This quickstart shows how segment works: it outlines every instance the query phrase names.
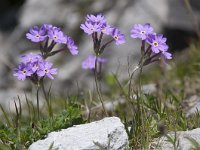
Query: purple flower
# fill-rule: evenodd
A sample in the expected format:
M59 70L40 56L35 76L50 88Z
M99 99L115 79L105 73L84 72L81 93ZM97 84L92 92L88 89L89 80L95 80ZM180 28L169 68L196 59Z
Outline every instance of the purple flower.
M102 14L97 14L99 15L94 16L96 15L87 15L86 22L89 22L93 24L98 24L100 26L106 23L106 19L105 18Z
M146 40L149 34L154 34L153 29L149 23L147 23L143 25L139 24L135 24L132 29L131 32L131 37L134 38L138 38L142 40Z
M166 38L162 37L164 36L160 34L158 35L152 34L148 36L147 41L151 46L151 48L154 53L158 53L164 49L166 49L166 45L165 41L166 43Z
M41 61L36 61L38 62L30 63L28 64L31 69L34 73L38 71L37 70L39 69L39 64L43 62Z
M47 76L51 79L54 79L52 75L57 74L57 70L56 68L52 68L53 64L48 62L44 60L40 54L36 54L31 53L24 55L20 58L22 58L22 63L19 64L18 68L14 69L14 73L13 75L17 77L20 80L25 80L27 76L31 78L29 79L35 80L35 75L39 76L37 77L42 77Z
M80 28L86 33L89 35L93 34L92 33L100 31L101 28L100 27L98 24L94 24L86 22L84 23L86 24L81 24Z
M47 29L45 30L49 30L54 27L53 26L52 24L51 24L43 24L43 26Z
M33 63L37 61L42 59L42 56L40 54L36 54L30 53L26 55L22 55L21 58L23 63Z
M49 29L48 32L48 37L53 40L57 43L64 43L62 44L66 43L66 39L64 33L59 29L61 28L53 27Z
M45 40L46 36L47 37L46 33L46 29L43 25L40 29L38 26L35 26L28 31L31 32L26 34L27 39L29 39L33 42L40 42L44 40Z
M166 51L165 51L161 53L161 55L165 60L168 59L172 59L172 54Z
M167 53L168 47L167 45L162 46L165 48L160 50L161 54L161 57L165 58L164 59L164 60L171 59L172 59L172 54L168 52Z
M82 63L82 68L85 69L94 69L95 68L95 64L96 58L97 58L97 61L102 63L106 62L106 59L98 57L98 58L96 56L92 55L89 55Z
M101 32L107 35L111 35L111 34L113 30L113 28L112 28L108 25L104 24L101 29Z
M40 63L44 61L41 55L42 54L36 54L30 53L26 55L22 55L21 58L22 58L22 62L26 64L33 72L33 73L37 71Z
M96 56L92 55L89 55L82 63L82 68L85 69L94 69L95 68L95 64Z
M46 76L50 78L50 79L54 79L55 78L51 75L53 75L57 74L57 69L56 68L52 68L53 64L48 62L44 61L44 63L39 64L39 69L37 70L37 74L39 77L43 77Z
M124 34L121 33L117 28L113 28L112 33L113 34L111 34L115 41L116 45L119 45L125 43L125 39Z
M105 28L106 22L105 17L103 15L99 14L98 15L94 16L96 15L87 15L87 16L86 20L84 24L81 24L80 28L84 30L83 31L89 35L93 34L92 33L101 31L102 28Z
M139 24L135 24L132 29L131 32L131 37L134 38L138 38L142 40L143 41L141 46L142 50L142 52L145 48L145 42L149 44L150 46L147 48L145 53L143 53L146 57L147 55L147 59L146 59L144 64L146 65L153 62L158 60L161 56L165 61L168 59L172 59L172 54L168 52L168 44L167 46L166 41L167 39L161 34L155 34L157 33L153 32L153 29L149 23L147 23L143 25Z
M29 67L30 66L25 65L27 64L21 63L18 65L18 68L14 69L14 74L13 75L17 77L18 80L20 80L24 81L26 78L27 77L31 76L33 72L32 71Z
M68 43L66 43L69 50L72 55L77 55L78 53L78 49L77 51L78 48L75 44L72 38L68 36L68 38L66 35L67 42Z

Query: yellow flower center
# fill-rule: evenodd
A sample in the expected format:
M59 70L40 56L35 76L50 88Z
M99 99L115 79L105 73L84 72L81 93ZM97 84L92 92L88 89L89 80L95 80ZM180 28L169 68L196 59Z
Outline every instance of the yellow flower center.
M118 40L118 36L114 36L114 39L117 40Z
M140 34L145 34L145 31L141 31Z
M55 36L54 35L54 39L57 39L59 37Z
M48 69L45 69L44 72L47 73L48 73Z
M158 45L158 43L157 42L153 42L153 46L157 47Z
M40 37L40 35L36 35L35 37L39 39Z
M25 70L21 71L24 73L22 74L26 74L27 71Z

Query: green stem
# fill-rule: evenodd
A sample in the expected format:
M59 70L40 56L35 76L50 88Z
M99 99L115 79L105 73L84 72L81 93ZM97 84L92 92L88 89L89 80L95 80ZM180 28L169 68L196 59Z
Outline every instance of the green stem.
M130 95L132 90L131 86L132 88L132 82L134 74L140 67L140 64L139 64L136 66L135 67L132 73L131 74L130 78L128 82L129 82L128 85L129 86L128 89L128 95L130 99Z
M40 119L40 115L39 106L39 86L37 86L37 109L38 121Z
M108 116L107 112L104 105L101 93L100 88L98 83L99 83L97 76L97 72L98 74L97 69L98 69L97 66L97 59L98 59L96 56L95 65L94 73L95 79L95 83L98 96L100 101L102 105L103 110L106 116Z
M139 78L139 94L141 97L142 89L142 84L141 77L143 69L143 63L140 67Z
M47 104L49 116L52 117L53 117L52 107L51 106L49 96L47 96L44 85L43 79L41 79L41 85L42 91L43 93Z

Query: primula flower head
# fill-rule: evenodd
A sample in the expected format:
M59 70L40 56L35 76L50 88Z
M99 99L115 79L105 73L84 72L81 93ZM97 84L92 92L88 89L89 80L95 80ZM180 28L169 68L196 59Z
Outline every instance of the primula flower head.
M98 32L102 32L108 35L109 34L110 34L109 30L107 30L111 28L109 27L111 26L107 25L105 17L101 14L97 14L96 16L94 15L87 15L85 23L80 25L80 27L83 31L89 35L91 35L93 33Z
M81 24L80 28L84 30L84 32L88 34L89 35L93 34L92 33L100 31L101 27L97 24L93 24L91 23L85 22L85 24Z
M30 69L28 65L24 63L20 63L18 66L18 68L14 69L14 74L12 74L16 77L17 77L18 80L20 80L24 81L26 78L27 77L31 76L33 72L32 73L31 67Z
M166 44L165 41L166 43L166 38L162 37L164 36L160 34L159 35L151 34L150 36L149 34L147 41L151 46L151 48L154 53L158 53L162 50L166 48Z
M24 55L21 56L21 58L23 63L33 63L37 61L42 59L42 56L40 54L36 54L31 53Z
M117 28L113 28L112 33L113 34L111 34L115 41L116 45L119 45L125 43L125 39L124 34L121 33Z
M78 53L78 48L71 37L69 37L62 32L60 28L57 27L50 24L43 24L41 28L40 28L37 26L34 27L30 29L30 33L28 33L26 34L28 39L32 39L30 40L36 42L41 42L40 45L40 50L42 53L42 57L45 59L50 56L52 56L63 50L64 50L64 47L61 51L61 49L53 51L54 48L56 44L62 44L67 45L67 46L69 50L72 55L77 55ZM25 59L33 59L33 57L30 53L30 58L27 58L28 56L25 57L24 60L25 61ZM26 60L26 61L30 61L28 60Z
M85 22L85 23L80 25L80 28L87 34L92 36L93 44L93 49L96 56L92 55L89 55L87 59L83 61L82 66L83 69L94 69L95 67L95 61L99 63L101 63L105 62L105 60L99 57L104 51L107 46L111 43L115 41L115 44L118 45L125 43L125 39L124 34L121 33L118 29L107 24L105 17L101 14L97 14L99 15L87 15ZM102 44L103 39L104 35L110 35L111 37L111 39L107 41Z
M106 21L105 17L101 14L97 14L96 16L94 15L87 15L86 21L91 23L94 24L99 24L100 26L106 23Z
M107 35L111 35L113 30L113 28L108 25L104 24L101 29L101 32Z
M148 36L148 35L153 34L154 34L153 29L149 23L147 23L143 25L139 24L135 24L132 29L131 32L131 37L134 38L138 38L142 40L146 40Z
M39 42L44 41L47 36L46 33L46 29L43 25L40 29L38 26L35 26L28 31L30 32L26 34L27 39L29 39L33 42Z
M167 38L166 38L161 34L156 34L153 30L152 26L148 23L147 23L143 25L139 24L135 24L131 30L131 37L134 38L138 38L142 40L141 49L141 54L145 56L142 57L145 59L143 65L147 65L153 62L157 61L161 58L163 58L165 63L166 63L166 60L171 59L172 59L172 55L169 51L168 53L168 45L166 44ZM148 46L149 44L148 48L145 48L147 44Z
M86 20L84 24L81 24L80 28L86 33L89 35L91 35L93 33L101 31L101 30L104 24L105 26L106 22L106 21L104 16L100 14L96 15L97 16L93 15L87 15Z
M52 68L53 64L48 62L44 60L40 54L38 54L28 53L30 54L22 55L22 61L18 66L18 68L14 69L14 73L13 75L17 77L18 80L24 80L27 78L25 77L30 77L30 78L35 75L39 76L37 77L42 77L46 76L50 78L50 79L54 79L55 78L51 75L57 74L57 70L56 68Z
M62 44L66 43L66 39L63 32L59 29L61 28L53 27L49 29L48 32L48 37L53 40L57 43L62 43Z
M51 75L53 75L57 74L57 69L56 68L52 68L53 64L46 61L43 62L45 63L40 64L39 68L37 72L37 74L39 77L43 77L46 76L50 78L50 79L54 79L55 78Z

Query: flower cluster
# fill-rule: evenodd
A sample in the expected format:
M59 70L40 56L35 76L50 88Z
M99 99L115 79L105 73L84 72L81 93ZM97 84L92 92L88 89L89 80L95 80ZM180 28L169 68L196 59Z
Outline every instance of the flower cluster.
M91 55L83 62L82 67L84 69L90 69L95 67L83 67L86 66L95 66L95 61L90 61L93 60L99 60L95 58L98 57L103 53L103 52L106 46L115 41L115 44L118 45L125 43L125 36L115 27L111 27L111 26L107 24L105 17L101 14L97 14L99 15L87 15L86 20L84 24L81 24L80 28L87 34L92 36L93 42L94 52L96 56L92 58ZM102 43L102 39L105 33L105 35L109 35L112 37L111 40L108 41L103 44ZM85 64L89 63L88 64L88 65ZM100 60L99 62L101 62ZM102 62L104 62L103 60ZM94 64L91 64L92 63Z
M172 57L171 53L168 52L168 45L166 44L166 40L167 40L162 34L158 34L153 31L153 27L148 23L147 23L143 25L139 24L135 24L132 29L131 32L131 37L133 38L137 38L142 40L142 45L141 49L145 56L148 56L148 58L146 62L148 64L152 62L157 61L161 56L164 60L171 59L172 59ZM145 44L146 42L149 46L146 50L145 48Z
M30 53L29 54L21 56L21 61L17 68L14 69L14 76L16 76L18 80L23 80L23 82L26 78L30 78L34 83L37 83L40 79L45 77L46 76L51 79L54 79L53 75L57 74L57 69L55 68L53 68L53 64L49 62L44 60L40 54L36 54Z
M104 16L100 14L99 14L95 16L93 15L87 15L86 20L84 24L81 24L80 28L84 30L84 32L90 35L92 34L94 40L98 41L99 40L98 37L95 37L95 34L100 33L102 37L104 35L102 34L111 35L115 41L116 45L119 45L125 43L125 38L123 34L115 27L111 27L109 24L108 26L106 20Z
M72 38L64 34L61 30L61 29L50 24L43 24L41 27L35 26L28 31L30 32L26 34L27 39L31 40L31 41L36 43L41 42L39 43L44 42L44 44L41 44L41 48L42 54L45 58L53 55L61 51L66 49L65 47L62 49L58 51L51 52L56 44L64 44L69 50L72 55L77 55L78 53L77 47L74 42Z
M53 64L45 60L45 59L67 49L68 47L68 49L72 55L77 55L78 53L77 47L75 44L73 39L62 32L61 29L50 24L44 24L40 27L36 26L32 27L26 35L27 39L28 39L35 43L39 43L40 45L40 50L41 54L36 54L30 53L26 55L21 56L22 61L20 63L17 68L14 69L14 73L13 75L17 77L18 80L23 80L23 81L27 78L28 78L34 83L39 84L37 83L46 76L51 79L54 79L53 75L57 74L57 70L56 68L52 68ZM63 48L55 50L53 50L56 44L63 44L64 46Z
M54 79L53 75L57 74L57 68L52 68L53 64L46 61L46 57L47 58L67 49L69 50L72 55L78 55L78 49L74 42L72 38L64 34L61 29L50 24L44 24L40 27L36 26L32 27L26 35L27 39L31 40L32 42L40 44L40 50L41 54L36 54L30 53L21 57L22 60L18 67L14 71L14 75L20 80L26 80L24 79L29 78L34 82L38 81L47 75L50 79ZM116 27L112 27L108 25L105 18L101 13L96 15L87 15L86 19L84 23L79 26L86 33L92 37L93 43L94 55L89 55L82 63L82 69L95 69L107 60L99 57L104 51L104 50L110 43L115 42L116 46L125 43L125 36ZM146 65L162 58L165 60L172 59L172 54L168 52L168 46L166 43L166 39L163 35L155 33L153 27L148 23L143 25L139 24L135 24L131 30L131 38L137 38L142 40L141 50L142 56L142 65ZM59 50L54 50L55 44L61 44L65 46ZM103 39L104 35L110 35L111 39L103 43ZM149 47L145 48L146 44Z

